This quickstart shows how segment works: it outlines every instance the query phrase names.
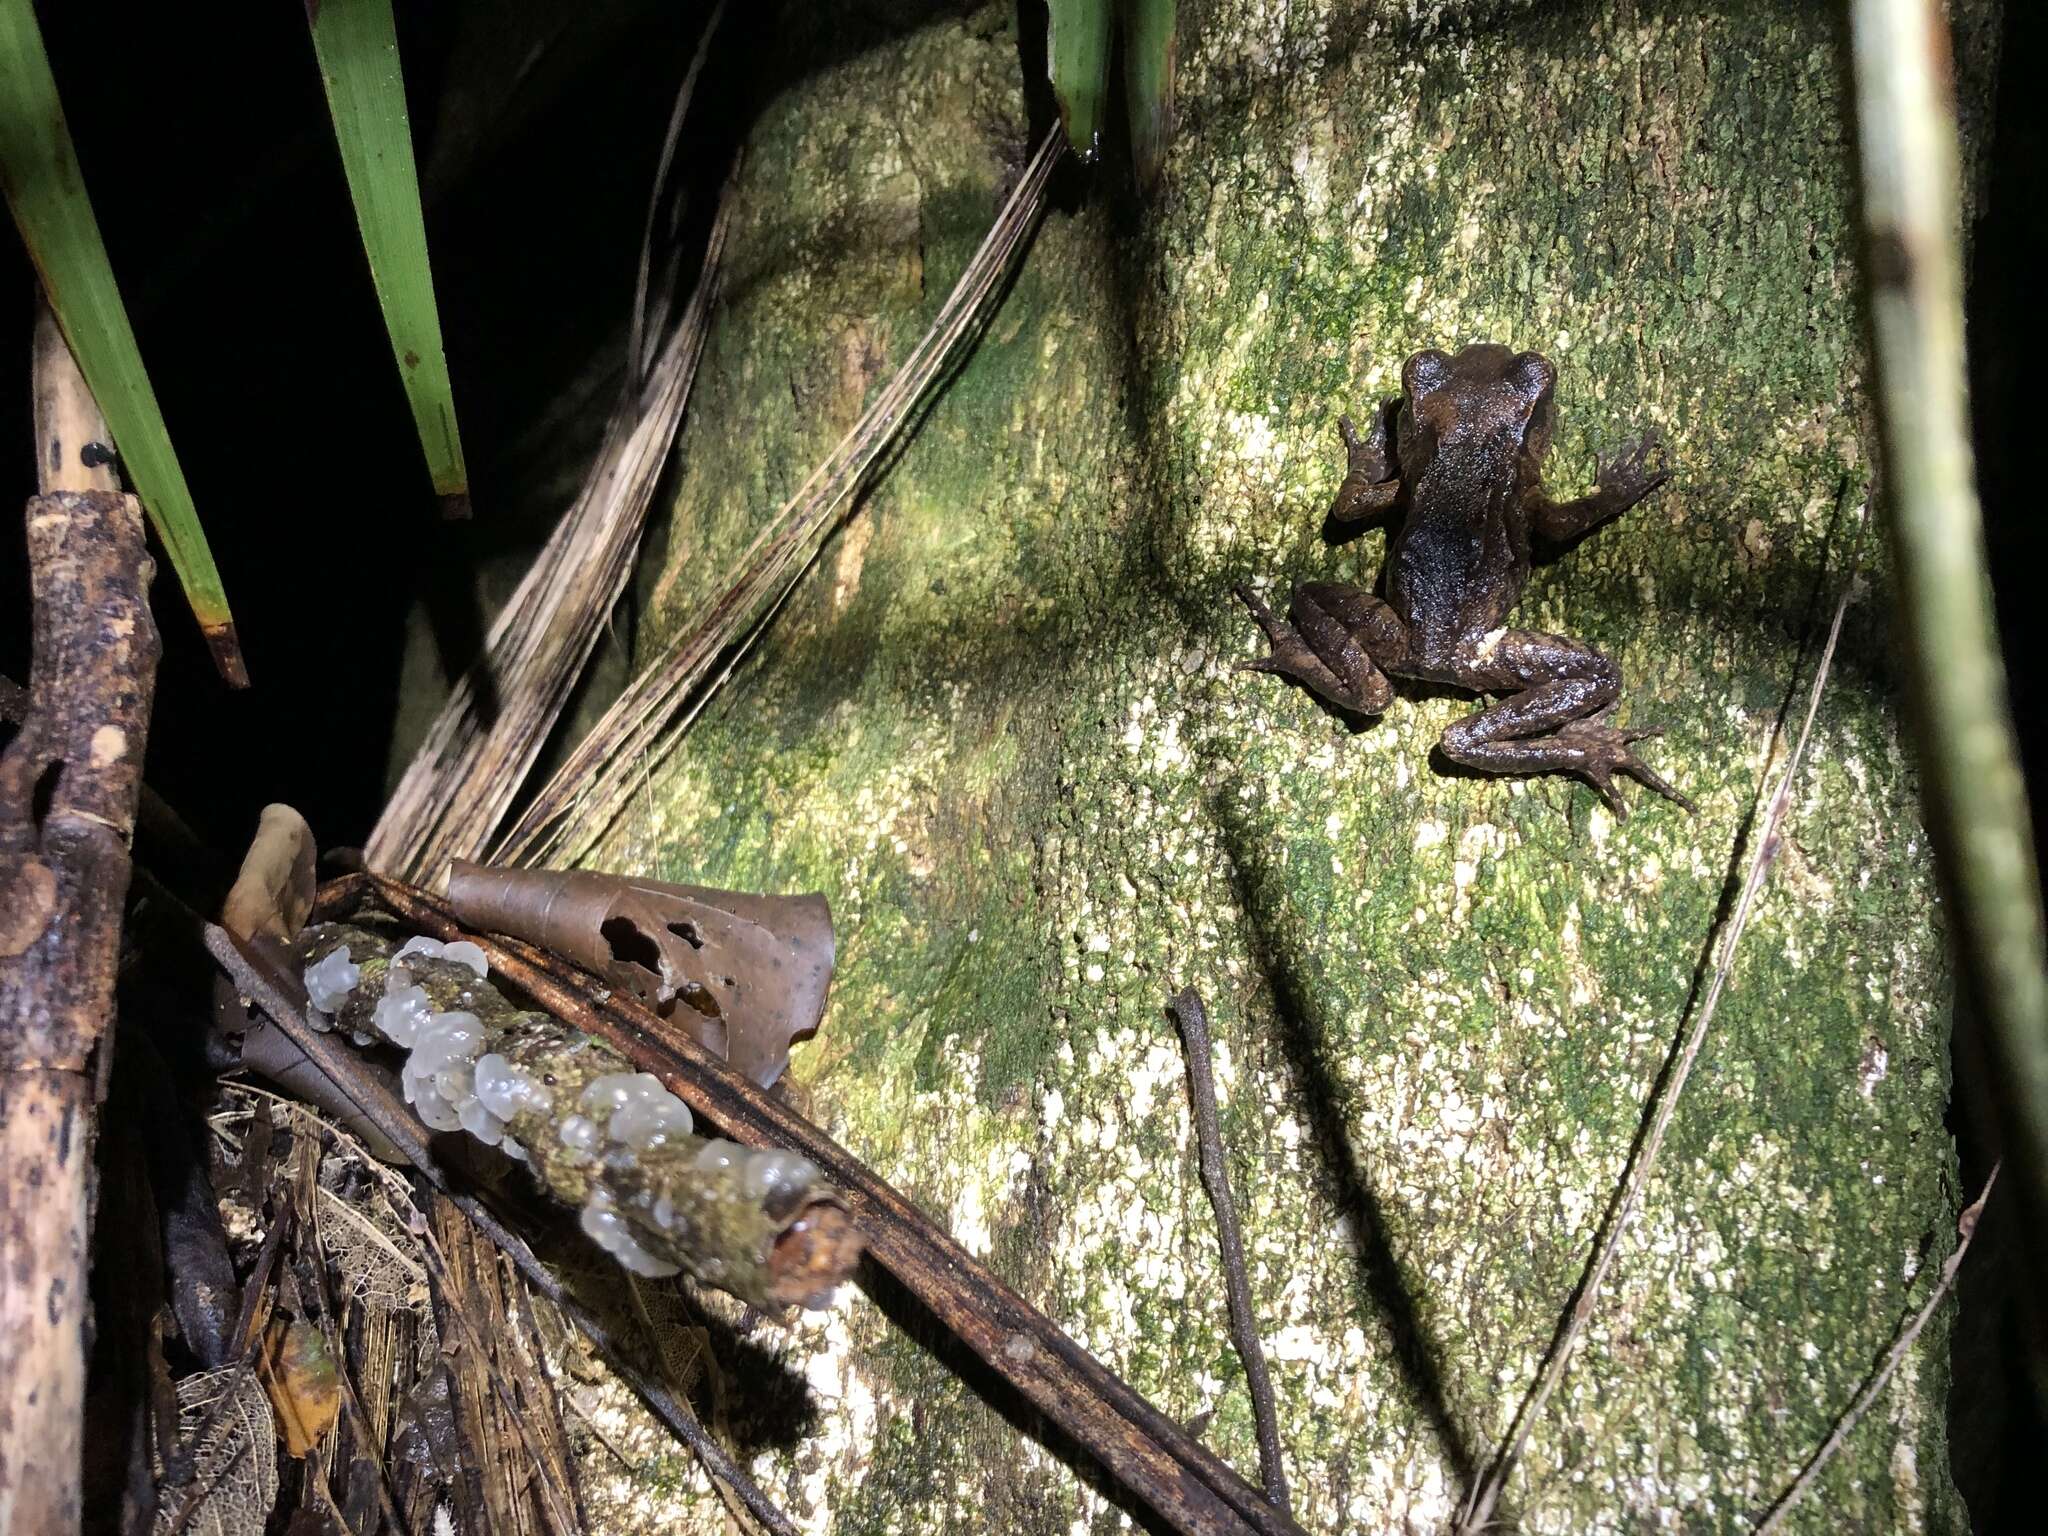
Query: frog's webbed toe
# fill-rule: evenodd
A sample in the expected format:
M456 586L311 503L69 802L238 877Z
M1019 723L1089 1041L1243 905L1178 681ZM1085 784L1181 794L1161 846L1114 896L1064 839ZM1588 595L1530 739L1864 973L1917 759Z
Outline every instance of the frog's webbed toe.
M1663 726L1619 728L1600 720L1581 720L1568 723L1556 732L1557 739L1571 743L1585 754L1583 763L1573 769L1599 792L1619 821L1627 818L1627 807L1613 781L1615 773L1630 777L1690 813L1696 813L1696 804L1645 763L1631 749L1634 742L1663 735Z
M1661 438L1655 431L1650 431L1598 466L1596 482L1599 493L1616 513L1634 505L1671 478Z

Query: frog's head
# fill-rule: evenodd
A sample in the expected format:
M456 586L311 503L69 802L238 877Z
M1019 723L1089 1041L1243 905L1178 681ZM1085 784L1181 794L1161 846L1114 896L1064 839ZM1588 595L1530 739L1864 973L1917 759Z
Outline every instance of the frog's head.
M1531 351L1517 353L1499 344L1483 343L1464 347L1454 355L1430 348L1409 357L1401 373L1406 414L1415 427L1440 442L1474 433L1488 440L1507 439L1540 456L1547 446L1553 415L1554 367L1541 354Z

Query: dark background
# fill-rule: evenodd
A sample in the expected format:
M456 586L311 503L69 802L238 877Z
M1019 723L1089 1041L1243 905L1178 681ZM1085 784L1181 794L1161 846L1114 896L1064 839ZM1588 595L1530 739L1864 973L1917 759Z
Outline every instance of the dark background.
M423 603L446 671L467 663L482 635L473 573L534 547L572 494L618 388L640 230L672 97L708 8L633 3L569 7L411 2L397 6L435 276L477 515L467 524L440 521L362 255L300 6L244 5L200 25L189 8L72 0L39 6L47 46L114 268L232 603L255 687L226 690L161 560L155 603L165 643L148 759L148 780L230 864L268 799L289 797L328 845L360 843L382 804L409 612ZM2048 768L2037 482L2027 466L2036 355L2017 321L2038 303L2044 230L2038 81L2048 66L2048 6L2008 0L1984 195L1970 232L1969 302L1978 469L2014 711L2036 803ZM1980 1532L2040 1528L2029 1472L2048 1439L2025 1386L2028 1301L2044 1289L1994 1200L1961 1288L1952 1419L1956 1468ZM703 210L760 104L811 63L772 6L733 7L677 155L685 200ZM1 231L0 419L15 424L17 451L0 457L0 507L33 493L28 390L31 272L10 225ZM1956 1124L1967 1189L1980 1185L1990 1144L1968 999L1958 1007ZM26 680L28 624L21 523L0 518L0 673ZM888 32L941 5L869 4L839 35Z

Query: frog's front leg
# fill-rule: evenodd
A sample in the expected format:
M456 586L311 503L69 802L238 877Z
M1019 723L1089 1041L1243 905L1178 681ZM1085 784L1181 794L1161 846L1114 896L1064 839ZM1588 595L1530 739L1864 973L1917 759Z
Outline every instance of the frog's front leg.
M1628 813L1611 776L1621 772L1690 811L1693 803L1634 755L1630 743L1661 733L1655 728L1621 729L1601 718L1618 700L1622 679L1615 663L1599 651L1566 637L1512 628L1483 637L1465 654L1457 681L1482 691L1509 694L1500 703L1449 726L1439 744L1452 760L1484 772L1507 774L1566 772L1585 778L1602 796L1620 820Z
M1235 590L1265 632L1272 647L1270 656L1241 664L1239 670L1267 672L1298 679L1330 701L1352 711L1377 715L1392 701L1392 688L1381 668L1399 669L1408 654L1408 632L1389 604L1358 587L1335 583L1308 583L1294 588L1288 621L1279 620L1249 589L1241 586Z
M1601 462L1594 492L1567 502L1555 502L1539 488L1526 499L1531 527L1538 537L1553 542L1565 542L1625 512L1671 478L1663 460L1660 441L1654 433L1648 433L1613 457Z
M1390 508L1400 492L1400 481L1391 457L1391 445L1400 399L1396 396L1384 402L1375 414L1370 432L1361 439L1349 415L1339 417L1339 431L1347 449L1347 472L1327 515L1331 522L1345 523L1358 521Z

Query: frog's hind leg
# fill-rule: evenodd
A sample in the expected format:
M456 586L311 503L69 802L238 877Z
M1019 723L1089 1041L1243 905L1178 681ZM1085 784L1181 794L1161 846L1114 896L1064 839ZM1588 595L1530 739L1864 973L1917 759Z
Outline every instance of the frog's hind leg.
M1360 713L1379 714L1392 701L1392 687L1374 660L1394 661L1406 653L1406 630L1387 603L1362 589L1334 583L1310 583L1295 588L1288 621L1279 620L1256 595L1242 585L1235 589L1264 631L1272 647L1270 656L1242 663L1238 669L1270 673L1295 678L1340 707Z
M1481 642L1467 662L1468 684L1491 691L1517 690L1492 707L1454 723L1444 733L1440 745L1451 760L1493 774L1568 772L1585 778L1621 820L1627 809L1611 779L1620 772L1691 811L1693 803L1633 754L1631 743L1660 733L1656 728L1623 729L1599 718L1617 702L1622 684L1617 666L1601 652L1565 637L1526 630L1506 630Z

